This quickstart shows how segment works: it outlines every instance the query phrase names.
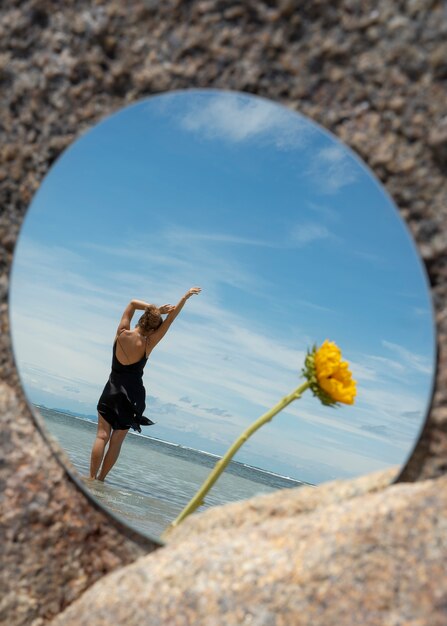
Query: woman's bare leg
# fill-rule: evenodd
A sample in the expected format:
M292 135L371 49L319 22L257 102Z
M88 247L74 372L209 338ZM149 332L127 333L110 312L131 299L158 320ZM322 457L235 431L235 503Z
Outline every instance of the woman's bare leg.
M91 454L90 471L90 478L95 479L103 458L106 445L110 438L111 432L111 426L98 412L98 424L96 438L94 442Z
M103 481L107 475L114 465L119 455L122 443L124 439L127 434L128 430L113 430L112 434L110 438L109 446L100 471L98 476L98 480Z

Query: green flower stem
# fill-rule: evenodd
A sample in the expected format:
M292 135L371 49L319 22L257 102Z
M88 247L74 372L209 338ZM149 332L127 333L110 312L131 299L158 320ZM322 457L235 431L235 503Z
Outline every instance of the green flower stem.
M253 433L266 423L270 421L276 414L282 410L293 401L301 397L302 393L311 385L306 381L290 394L286 396L271 409L255 421L251 426L247 428L237 440L232 445L223 457L218 461L210 474L194 497L190 501L175 520L169 525L164 534L174 528L188 516L204 503L204 497L217 480L220 475L227 466L234 455Z

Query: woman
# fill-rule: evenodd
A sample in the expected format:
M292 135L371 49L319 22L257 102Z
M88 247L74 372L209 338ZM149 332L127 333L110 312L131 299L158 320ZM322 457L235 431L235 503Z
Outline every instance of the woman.
M119 455L122 443L130 427L141 433L141 425L150 425L155 423L143 415L145 408L145 390L142 379L144 367L152 350L162 339L188 299L202 290L198 286L189 290L180 300L176 306L166 305L160 307L133 299L125 309L118 327L113 346L112 371L98 402L98 429L91 455L90 478L103 481L115 463ZM130 330L130 322L136 310L144 310L134 329ZM107 452L104 458L105 446L109 443ZM162 318L162 314L167 314L166 320Z

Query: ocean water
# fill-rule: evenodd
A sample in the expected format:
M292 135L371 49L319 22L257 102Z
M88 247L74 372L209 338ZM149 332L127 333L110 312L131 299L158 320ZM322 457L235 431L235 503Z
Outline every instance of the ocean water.
M101 504L133 528L152 537L160 535L170 522L174 520L202 484L217 461L219 457L200 451L145 436L134 435L130 430L123 444L119 458L104 482L93 481L88 478L91 448L96 434L96 424L90 420L39 406L37 408L50 432L58 441L83 479L85 485ZM201 511L213 506L272 492L278 489L303 486L304 483L237 462L232 461L208 494Z

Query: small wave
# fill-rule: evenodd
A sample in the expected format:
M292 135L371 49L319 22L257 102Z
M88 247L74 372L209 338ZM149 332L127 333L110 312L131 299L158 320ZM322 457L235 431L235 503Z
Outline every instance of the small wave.
M182 449L198 453L214 458L222 458L221 455L218 455L210 453L209 452L194 448L184 446L180 446Z
M133 432L129 432L130 435L145 439L147 439L151 441L155 441L155 442L164 444L168 446L181 448L183 447L179 444L178 444L161 439L156 437L145 435L141 433Z
M236 462L246 468L271 476L285 480L288 480L295 483L299 484L303 484L313 486L312 483L307 483L291 477L289 476L283 475L270 471L262 469L256 466L249 465L244 463Z

